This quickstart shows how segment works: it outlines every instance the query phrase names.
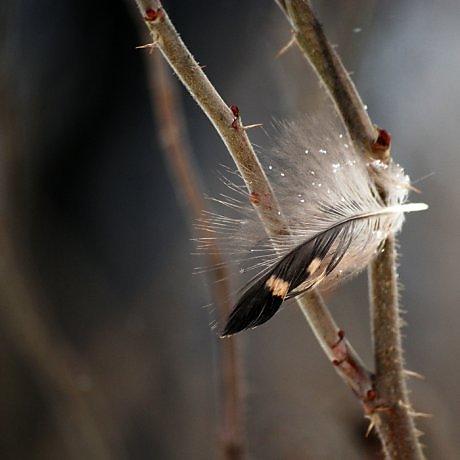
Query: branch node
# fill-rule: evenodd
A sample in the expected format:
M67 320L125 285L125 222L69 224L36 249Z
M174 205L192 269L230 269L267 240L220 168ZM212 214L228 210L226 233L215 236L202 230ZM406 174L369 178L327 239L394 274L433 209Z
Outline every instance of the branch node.
M388 161L390 156L391 142L391 136L389 132L381 128L377 128L378 130L378 135L377 139L373 142L371 146L371 150L373 154L379 157L383 160Z
M152 23L157 23L164 19L164 12L162 8L155 9L151 8L149 8L145 10L144 20L147 22Z

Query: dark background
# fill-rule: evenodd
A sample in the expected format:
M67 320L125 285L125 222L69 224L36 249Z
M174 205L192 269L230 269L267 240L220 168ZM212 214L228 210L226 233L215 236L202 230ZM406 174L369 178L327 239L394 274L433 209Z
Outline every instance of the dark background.
M196 264L189 223L184 216L163 161L150 106L144 58L147 51L134 50L142 41L130 3L121 1L2 1L0 5L0 136L1 157L0 204L5 228L0 285L0 454L2 458L212 459L217 457L218 402L217 373L218 340L209 327L214 315L203 306L210 301L204 278L191 275ZM400 236L402 300L409 326L404 329L407 367L426 376L424 381L410 380L415 409L435 415L419 422L430 458L458 458L460 447L459 330L458 238L460 193L458 144L460 45L460 7L456 1L319 1L314 4L327 32L350 71L374 121L392 132L394 157L404 165L413 179L435 173L417 185L424 193L415 199L429 203L429 212L409 217ZM363 441L366 425L360 407L329 365L297 308L292 305L265 326L242 336L247 392L247 427L251 456L265 459L376 458L378 449L372 437ZM262 0L170 1L164 3L182 36L226 101L240 106L245 122L270 124L272 119L293 119L304 113L313 115L329 104L316 78L294 47L278 60L275 55L291 36L286 21L273 2ZM365 275L326 295L337 319L368 364L372 361ZM232 162L213 128L188 95L182 95L196 161L208 193L218 193L218 165ZM263 131L253 130L250 139L262 146L269 144ZM73 391L58 369L62 362L71 369Z

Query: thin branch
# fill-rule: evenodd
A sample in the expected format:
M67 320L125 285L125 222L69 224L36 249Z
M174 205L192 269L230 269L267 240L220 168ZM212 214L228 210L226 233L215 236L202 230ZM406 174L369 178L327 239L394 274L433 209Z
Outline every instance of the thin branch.
M310 63L320 79L325 85L337 109L349 131L350 136L356 148L363 153L367 154L372 153L372 146L378 138L378 131L371 121L366 111L354 84L339 57L329 42L309 3L305 0L275 0L285 14L292 27L295 38L299 47L306 58Z
M373 337L375 353L376 379L376 390L380 400L384 402L385 410L380 412L380 422L375 426L383 442L386 457L393 459L418 459L423 458L422 449L418 441L409 400L403 365L403 356L400 329L400 318L396 272L396 253L394 237L390 237L371 266L369 274L371 288Z
M318 292L314 290L306 293L297 300L302 312L306 318L322 348L327 356L335 367L338 373L352 390L362 403L365 413L372 413L377 406L376 393L374 389L373 378L372 374L366 369L361 359L345 337L343 331L339 329L330 313Z
M260 163L257 158L241 121L236 107L231 108L226 104L207 78L199 64L195 60L184 44L159 1L153 0L135 0L151 33L154 42L189 92L212 123L222 139L238 167L251 195L259 198L256 205L257 211L271 235L282 234L285 230L279 206L274 197L273 192Z
M396 254L393 237L386 241L383 249L371 264L370 273L371 310L373 319L373 333L376 373L375 388L377 393L376 397L382 407L371 415L372 421L377 427L386 454L389 458L420 459L424 457L416 434L407 393L402 357L402 346L399 317L398 288L396 277ZM298 45L326 87L340 114L349 132L355 147L364 155L390 162L390 136L386 131L375 128L368 115L353 83L337 54L329 43L308 1L304 0L275 0L286 15L292 27ZM381 190L384 198L387 191Z
M267 178L259 162L241 122L238 107L229 108L217 92L184 44L158 0L135 0L151 33L154 43L160 50L179 78L210 120L221 137L239 170L248 189L252 202L259 214L268 234L272 236L289 233L282 214ZM345 338L343 338L330 313L317 292L305 294L297 300L302 310L322 347L333 362L338 373L347 384L351 386L365 406L372 402L373 388L369 375L356 353Z
M205 207L198 173L193 163L191 148L187 133L186 124L177 86L159 53L154 53L151 59L147 59L149 82L157 127L165 156L173 180L182 200L183 208L191 222L200 218ZM246 449L243 395L243 379L237 339L230 341L220 341L220 362L222 406L222 425L221 429L222 457L228 460L239 460L247 457ZM212 299L217 307L220 321L224 321L232 309L228 272L218 246L216 244L208 251L209 265L217 268L208 274ZM205 230L201 230L202 236L209 236Z

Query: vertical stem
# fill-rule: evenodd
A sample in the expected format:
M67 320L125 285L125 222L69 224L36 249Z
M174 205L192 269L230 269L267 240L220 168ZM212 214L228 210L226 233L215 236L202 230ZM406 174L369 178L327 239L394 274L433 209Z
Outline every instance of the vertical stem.
M423 455L417 436L411 412L403 370L403 356L400 329L398 287L396 276L396 254L394 237L390 236L375 261L371 264L369 278L371 298L371 307L376 372L375 381L376 398L382 407L369 411L377 428L386 454L388 458L421 459ZM325 86L344 122L355 146L363 155L389 162L391 137L386 131L377 129L372 123L364 107L356 88L339 57L330 44L308 0L275 0L287 17L293 28L297 44ZM386 195L386 190L381 190L382 196Z
M421 447L418 441L411 411L403 368L403 358L401 334L400 330L401 326L396 274L396 250L394 237L389 237L376 258L372 263L369 273L372 309L372 319L376 374L376 390L379 397L385 404L379 412L380 422L376 424L387 457L393 459L420 459L424 458Z
M315 71L329 93L331 98L349 131L350 136L356 148L362 153L368 154L371 150L371 146L376 139L378 134L367 113L355 86L338 55L329 42L320 24L307 0L286 0L278 3L287 16L293 28L294 35L300 49Z

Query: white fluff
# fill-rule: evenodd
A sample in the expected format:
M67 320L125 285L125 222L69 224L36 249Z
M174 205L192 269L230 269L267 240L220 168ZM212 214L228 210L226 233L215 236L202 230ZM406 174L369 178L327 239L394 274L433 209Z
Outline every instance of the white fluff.
M359 272L369 263L388 234L400 231L404 218L404 212L418 211L428 208L425 204L406 204L410 187L410 179L398 164L392 162L388 166L378 161L366 160L356 153L348 136L335 125L321 123L313 118L301 122L278 124L275 146L266 157L262 156L263 164L290 230L290 235L267 239L264 229L251 205L244 186L235 184L234 180L222 179L232 192L221 195L215 201L237 212L234 216L209 213L197 225L209 229L211 237L200 239L200 248L205 251L214 240L230 254L230 258L240 266L240 271L254 270L254 279L271 269L281 258L298 246L333 227L343 225L343 232L331 248L328 256L323 262L323 269L317 270L317 276L309 279L308 285L299 287L293 295L307 287L321 283L322 287L329 287L342 277ZM386 205L381 199L374 181L377 176L380 184L388 192ZM331 273L325 276L325 266L337 257L341 259Z

